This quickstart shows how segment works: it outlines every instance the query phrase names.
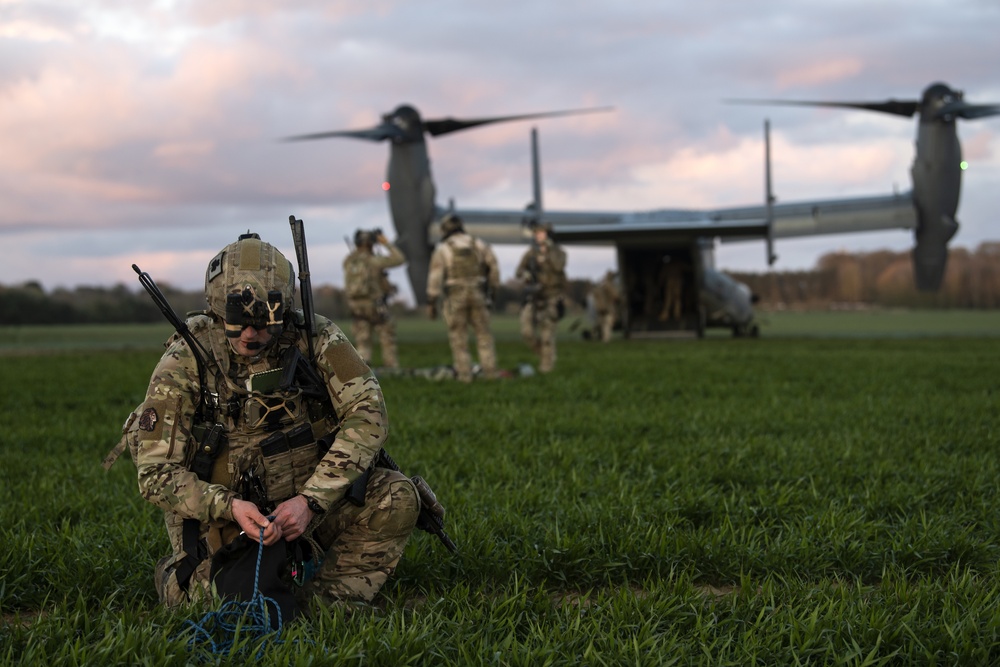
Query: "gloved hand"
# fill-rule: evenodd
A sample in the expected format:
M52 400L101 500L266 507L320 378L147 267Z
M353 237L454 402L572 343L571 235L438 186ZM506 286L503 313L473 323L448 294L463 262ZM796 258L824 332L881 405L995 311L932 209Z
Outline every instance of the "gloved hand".
M434 320L436 319L438 314L437 309L437 305L434 303L429 303L427 306L427 314L429 319Z

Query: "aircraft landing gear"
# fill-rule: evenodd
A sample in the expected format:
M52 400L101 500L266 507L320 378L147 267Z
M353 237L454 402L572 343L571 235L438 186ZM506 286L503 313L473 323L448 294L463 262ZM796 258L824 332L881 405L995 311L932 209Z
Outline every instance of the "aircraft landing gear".
M755 338L759 337L759 326L755 323L750 323L746 324L736 325L732 328L734 338L741 338L748 337Z

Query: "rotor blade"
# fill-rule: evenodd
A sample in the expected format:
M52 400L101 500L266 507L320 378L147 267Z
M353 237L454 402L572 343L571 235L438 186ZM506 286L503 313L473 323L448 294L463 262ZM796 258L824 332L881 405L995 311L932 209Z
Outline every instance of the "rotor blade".
M548 112L476 119L457 119L449 117L444 119L428 120L423 121L424 129L432 136L437 136L487 124L550 117L610 111L614 107L601 107L587 109L571 110Z
M725 101L729 103L744 104L801 106L833 107L868 110L908 117L912 116L919 107L919 102L915 101L897 100L891 99L885 102L834 102L812 101L768 100L734 99Z
M935 113L935 117L940 117L952 115L967 119L973 119L987 117L996 115L1000 115L1000 105L992 104L970 104L963 101L955 101L945 105Z
M401 135L400 129L393 125L387 124L383 124L369 129L334 131L292 136L283 138L282 141L298 141L322 139L337 137L348 137L374 141L381 141L397 137Z

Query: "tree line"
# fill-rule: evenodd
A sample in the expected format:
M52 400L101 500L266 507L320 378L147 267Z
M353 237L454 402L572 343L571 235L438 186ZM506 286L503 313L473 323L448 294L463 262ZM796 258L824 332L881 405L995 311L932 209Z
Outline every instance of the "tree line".
M0 285L0 325L100 324L164 322L164 316L141 287L131 290L122 283L111 287L80 286L73 289L59 288L47 292L36 280L13 286ZM315 312L339 321L347 319L349 315L346 295L343 289L330 285L313 286ZM207 306L203 291L184 291L173 287L165 282L158 285L177 314L182 315L206 310ZM522 288L514 280L502 285L494 296L494 309L498 312L517 312L521 302ZM570 312L581 310L590 282L585 280L571 280L569 287ZM390 302L390 307L397 316L415 315L415 309L404 301L396 299Z
M747 284L759 299L758 306L763 309L824 309L840 305L853 306L990 309L1000 307L1000 242L981 243L973 252L963 248L952 248L949 253L948 266L941 290L934 293L921 293L915 289L910 255L906 252L879 251L866 253L831 252L821 256L814 270L758 273L731 273L734 278ZM46 291L40 283L32 281L14 286L0 286L0 325L148 323L163 321L163 316L142 288L130 289L123 284L107 287L80 286L73 289L62 288ZM346 295L342 289L331 285L314 286L315 311L338 321L349 317ZM207 307L203 291L184 291L161 283L161 289L178 314L202 311ZM493 299L495 312L516 313L521 304L522 289L518 281L510 280L500 286ZM570 313L581 311L591 281L575 279L569 283L567 305ZM414 308L401 300L393 300L389 305L397 316L414 315Z
M812 271L753 273L732 273L734 278L746 284L759 299L758 305L763 309L797 308L806 309L820 309L842 304L881 307L899 307L989 309L1000 307L1000 242L984 242L972 251L959 247L950 249L945 276L940 290L932 293L916 291L910 252L879 251L864 253L833 252L822 255Z

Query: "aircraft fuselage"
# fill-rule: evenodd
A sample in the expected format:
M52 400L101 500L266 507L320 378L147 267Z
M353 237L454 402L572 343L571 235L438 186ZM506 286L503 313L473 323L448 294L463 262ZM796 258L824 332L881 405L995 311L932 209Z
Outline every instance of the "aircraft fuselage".
M431 174L430 165L426 143L421 136L418 140L392 144L386 178L389 187L387 194L391 217L397 234L397 243L407 259L407 272L417 303L422 304L426 301L426 286L431 250L426 233L435 215L435 188Z

